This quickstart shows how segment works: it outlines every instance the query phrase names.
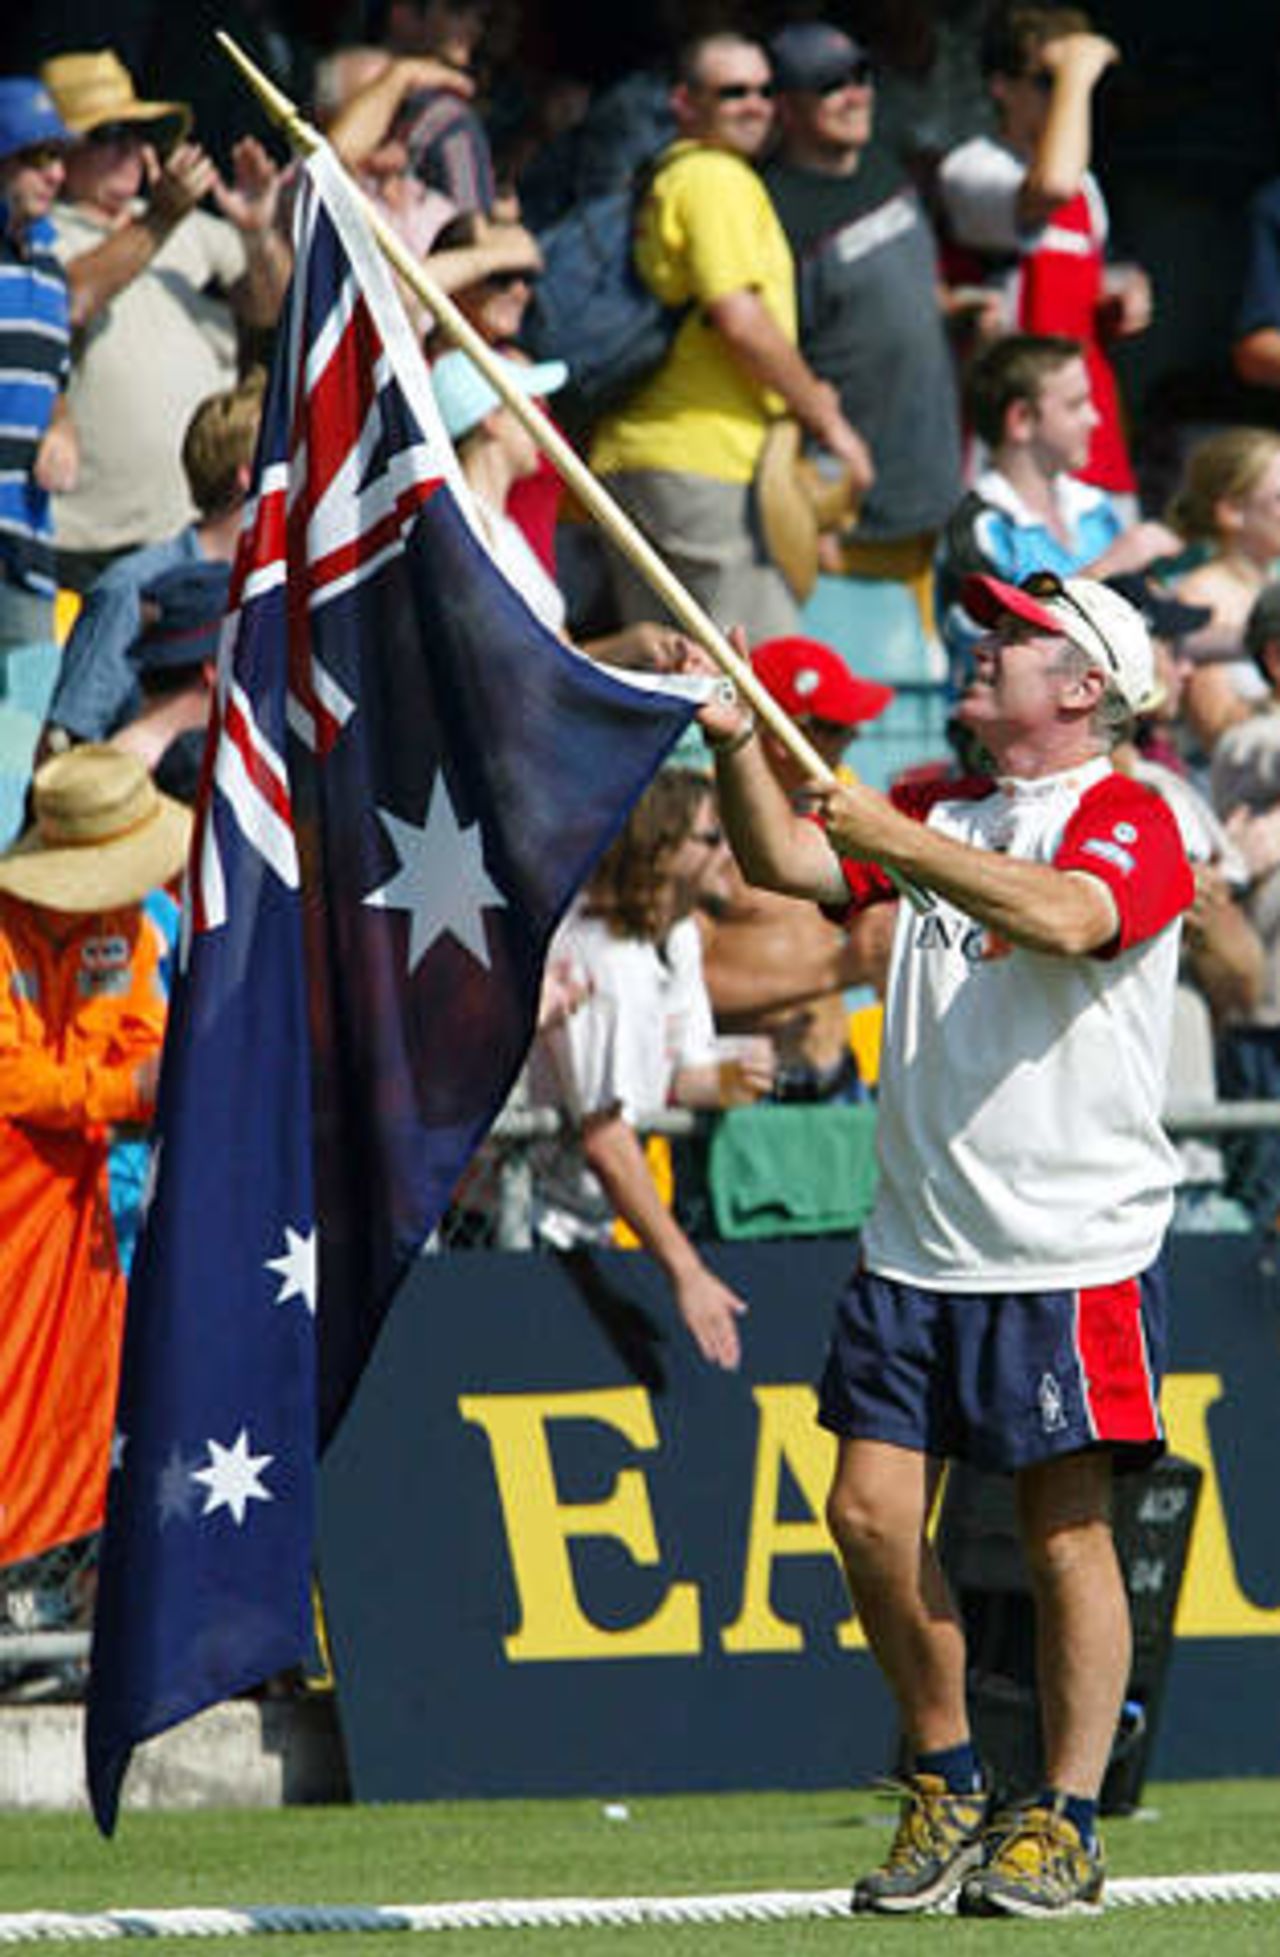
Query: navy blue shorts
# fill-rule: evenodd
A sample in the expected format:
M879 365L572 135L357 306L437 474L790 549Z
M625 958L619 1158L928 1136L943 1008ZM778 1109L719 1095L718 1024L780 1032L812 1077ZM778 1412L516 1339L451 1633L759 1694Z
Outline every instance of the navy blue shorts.
M819 1422L840 1436L881 1440L942 1458L956 1458L988 1470L1011 1471L1099 1444L1113 1450L1117 1469L1144 1467L1165 1451L1158 1396L1165 1360L1166 1291L1160 1262L1140 1277L1107 1286L1036 1293L964 1294L925 1290L858 1269L841 1299L819 1393Z

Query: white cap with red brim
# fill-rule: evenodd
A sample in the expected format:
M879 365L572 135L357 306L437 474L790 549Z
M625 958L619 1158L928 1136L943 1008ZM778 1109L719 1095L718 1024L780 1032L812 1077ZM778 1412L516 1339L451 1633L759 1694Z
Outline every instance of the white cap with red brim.
M1019 586L982 574L966 578L960 600L972 617L986 627L1010 614L1054 636L1063 636L1092 660L1134 713L1141 711L1155 695L1157 683L1153 649L1146 623L1135 607L1099 581L1082 578L1061 578L1049 572L1033 574Z

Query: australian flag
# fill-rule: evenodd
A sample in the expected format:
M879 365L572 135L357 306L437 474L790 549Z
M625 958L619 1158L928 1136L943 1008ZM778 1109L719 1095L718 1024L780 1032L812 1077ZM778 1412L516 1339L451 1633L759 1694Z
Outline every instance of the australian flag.
M131 1750L142 1740L301 1661L308 1645L315 1461L350 1400L388 1304L510 1088L532 1034L546 944L573 895L689 719L691 703L597 669L542 629L485 554L407 322L354 194L325 150L308 162L295 225L296 272L284 315L222 639L217 695L190 869L186 929L160 1089L153 1187L132 1280L92 1653L87 1730L88 1790L100 1828L112 1831Z

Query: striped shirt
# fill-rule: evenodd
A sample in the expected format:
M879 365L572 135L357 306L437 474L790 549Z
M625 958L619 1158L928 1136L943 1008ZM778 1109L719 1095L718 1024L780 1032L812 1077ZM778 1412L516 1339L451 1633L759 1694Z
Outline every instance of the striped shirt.
M53 252L54 227L45 219L35 221L20 241L0 230L0 577L44 596L55 592L50 496L35 483L33 472L37 450L51 420L56 400L68 379L70 334L66 277Z
M427 91L411 97L397 131L408 151L412 171L424 186L443 192L459 211L491 213L496 195L491 149L484 127L472 109L453 92L441 89Z

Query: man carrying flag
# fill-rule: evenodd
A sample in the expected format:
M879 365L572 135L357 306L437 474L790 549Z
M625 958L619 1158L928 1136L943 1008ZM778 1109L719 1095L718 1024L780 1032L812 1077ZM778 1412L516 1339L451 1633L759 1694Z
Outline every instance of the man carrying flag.
M296 258L223 635L215 717L192 861L191 905L158 1107L158 1175L130 1289L114 1474L103 1546L86 1730L90 1792L99 1826L110 1833L134 1744L301 1659L308 1637L314 1462L347 1405L391 1298L507 1092L532 1034L545 946L572 896L691 715L692 704L593 667L544 631L486 558L395 291L342 174L323 149L307 163L297 214Z

